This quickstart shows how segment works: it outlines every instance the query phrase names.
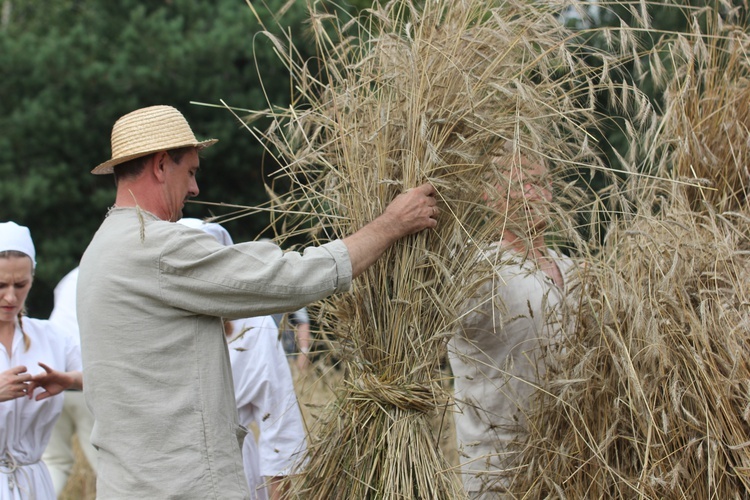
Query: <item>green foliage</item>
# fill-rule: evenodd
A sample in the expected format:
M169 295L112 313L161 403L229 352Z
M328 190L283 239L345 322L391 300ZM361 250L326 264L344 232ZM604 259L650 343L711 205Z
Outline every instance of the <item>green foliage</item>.
M629 26L628 36L635 39L640 50L634 57L617 69L619 76L612 78L616 82L625 82L638 88L650 101L656 110L662 111L664 81L657 81L650 71L649 58L655 47L668 76L672 74L669 51L661 43L676 34L690 32L690 24L697 23L705 28L707 19L717 14L722 17L727 14L726 2L734 5L733 15L746 18L746 0L721 1L685 0L670 2L634 2L628 1L604 2L592 30L585 30L587 40L583 43L598 49L612 48L604 29L609 28L616 31L622 26ZM611 166L620 167L616 152L627 158L630 148L636 146L628 142L624 121L633 117L624 116L621 110L616 109L602 99L599 103L599 111L602 118L599 130L591 132L599 138L604 152ZM641 170L650 172L650 166L640 158L636 162ZM648 25L644 24L643 19L648 19Z
M724 18L730 16L742 19L747 17L746 0L713 0L709 2L694 0L655 2L642 2L626 0L588 4L583 16L568 16L565 21L578 35L572 42L588 51L587 64L608 72L614 88L619 88L623 85L636 90L646 98L657 114L663 113L663 94L666 82L674 75L672 53L666 41L674 39L678 34L691 32L691 25L700 25L704 33L707 22L716 16ZM614 104L608 91L600 91L595 105L600 121L588 131L597 141L606 164L616 170L622 179L627 175L622 172L636 170L643 173L655 173L645 148L634 137L632 131L638 126L640 107ZM601 194L614 177L599 172L589 177L583 172L577 183ZM603 63L599 53L621 54L621 64L616 67ZM658 59L665 70L658 77L650 71L653 59ZM606 233L606 217L603 224L596 226L600 237ZM634 51L620 51L625 46L638 48ZM581 228L588 228L591 221L582 221ZM590 237L595 240L596 235L591 232ZM628 38L628 43L623 43L623 37Z
M92 176L88 171L110 157L109 135L115 119L134 109L155 104L171 104L183 112L199 138L217 137L221 141L203 154L199 200L254 205L266 202L263 182L277 166L264 157L261 147L227 110L191 105L192 101L218 104L222 98L228 105L256 109L267 107L269 102L283 106L289 101L289 79L265 38L255 35L262 29L247 5L241 0L194 1L186 0L100 2L95 0L73 0L50 2L39 0L3 0L11 5L10 15L0 30L0 67L4 68L0 86L0 189L0 220L12 220L30 227L37 247L39 264L36 282L28 304L31 316L44 317L51 309L52 287L77 262L115 197L111 176ZM269 0L257 9L265 26L271 31L288 27L296 39L304 39L305 3L297 2L276 19L272 15L287 1ZM227 226L237 241L255 238L268 224L267 217L244 218ZM211 215L204 205L188 205L185 215L199 217ZM258 79L257 67L262 68L263 88Z

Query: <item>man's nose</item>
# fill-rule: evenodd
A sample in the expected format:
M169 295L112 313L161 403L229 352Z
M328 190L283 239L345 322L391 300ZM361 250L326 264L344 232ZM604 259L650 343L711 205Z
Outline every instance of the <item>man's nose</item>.
M194 179L193 178L189 187L189 196L192 197L197 197L199 193L199 188L196 180Z

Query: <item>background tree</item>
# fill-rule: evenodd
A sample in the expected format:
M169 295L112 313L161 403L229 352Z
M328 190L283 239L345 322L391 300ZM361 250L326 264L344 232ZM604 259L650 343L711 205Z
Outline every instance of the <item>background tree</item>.
M31 227L39 258L35 289L28 303L31 315L44 318L51 308L53 286L77 262L115 197L111 176L92 176L88 171L110 156L109 134L116 118L134 109L155 104L171 104L183 112L199 138L217 137L221 141L203 154L200 200L252 205L267 201L263 183L277 167L227 110L191 105L190 101L217 103L221 100L238 107L262 109L270 102L284 107L289 99L289 80L266 38L255 35L262 28L243 0L219 0L211 2L184 0L100 2L96 0L24 1L3 0L0 28L0 131L0 200L0 220L12 220ZM289 30L305 55L305 3L270 0L253 6L268 30ZM238 241L255 238L267 227L268 217L261 214L226 224ZM209 206L187 205L186 216L210 216ZM263 87L258 78L258 68L262 68Z
M617 82L624 82L635 87L647 97L658 113L663 113L664 96L664 84L673 73L671 57L663 41L679 33L690 32L691 24L696 23L702 26L717 12L724 18L731 11L732 15L746 19L747 0L687 0L660 2L618 1L592 2L586 11L590 17L575 17L568 20L572 23L578 23L582 29L583 44L601 50L614 45L623 26L627 26L627 36L635 38L640 50L621 65L613 79ZM651 171L643 156L637 151L637 145L630 143L625 123L633 118L624 115L621 110L602 98L598 103L599 114L602 118L598 128L591 131L599 142L609 164L616 168L621 166L620 158L627 158L631 152L635 153L633 161L641 171ZM661 75L655 75L650 69L649 58L659 57L665 69ZM589 59L589 64L596 65L597 61Z
M78 260L114 198L110 178L88 175L89 170L110 156L109 135L114 120L137 107L169 103L184 112L199 138L218 137L221 142L204 153L200 200L250 205L262 204L268 199L263 185L278 167L230 113L221 109L191 105L190 101L217 103L221 100L239 108L262 109L270 104L286 106L289 100L289 79L266 37L258 35L261 25L243 0L217 0L213 2L173 0L102 2L94 0L0 0L0 144L0 200L0 220L13 220L31 227L40 257L36 286L28 305L33 315L43 317L51 310L51 288ZM659 108L662 94L650 74L640 72L662 33L685 31L694 18L701 22L702 9L746 9L743 0L715 0L710 3L691 0L683 2L601 2L593 9L596 15L562 18L593 28L614 28L648 18L651 29L638 33L643 51L620 69L620 80L636 86ZM252 3L265 28L290 33L297 51L313 57L313 46L306 32L307 9L304 1L268 0ZM599 141L610 165L616 167L634 150L624 131L627 118L603 99L599 103L601 126L591 132ZM259 214L225 224L239 242L256 237L270 224L267 215ZM186 215L200 217L219 212L219 208L188 204ZM602 30L588 30L584 42L598 48L607 42ZM361 12L371 6L371 0L350 0L345 8ZM633 165L648 170L643 158L634 154ZM599 190L604 177L585 180ZM259 85L258 68L265 84ZM668 70L668 56L662 54Z

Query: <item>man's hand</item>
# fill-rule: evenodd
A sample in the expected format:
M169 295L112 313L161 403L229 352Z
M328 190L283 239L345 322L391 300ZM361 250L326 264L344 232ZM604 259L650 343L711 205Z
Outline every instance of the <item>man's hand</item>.
M403 237L428 228L434 228L438 225L436 219L439 212L435 196L437 191L431 184L424 184L416 188L411 189L397 196L386 208L383 214L377 219L392 229L395 233L395 241Z
M6 401L18 398L26 395L30 388L29 384L33 375L26 373L26 366L17 366L0 373L0 402Z
M403 237L428 228L433 228L437 226L438 211L435 188L429 184L424 184L416 188L408 190L395 198L380 216L355 233L343 239L348 249L352 268L352 276L357 277L372 264L394 243Z

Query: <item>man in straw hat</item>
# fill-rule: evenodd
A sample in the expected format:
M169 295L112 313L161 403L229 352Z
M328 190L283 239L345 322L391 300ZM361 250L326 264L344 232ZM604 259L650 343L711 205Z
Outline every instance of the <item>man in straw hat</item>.
M155 106L134 111L118 119L112 130L112 158L93 169L93 174L115 174L116 201L81 259L77 298L87 402L96 418L91 440L98 450L97 494L104 498L249 498L239 447L247 431L238 424L230 364L221 318L242 318L293 310L330 294L348 290L352 279L360 274L399 238L435 226L437 210L433 186L423 185L398 195L379 217L349 237L300 252L285 252L270 242L255 242L224 246L204 231L172 223L180 218L185 200L197 195L198 152L217 141L198 141L184 117L173 107Z

